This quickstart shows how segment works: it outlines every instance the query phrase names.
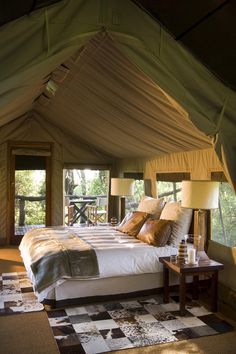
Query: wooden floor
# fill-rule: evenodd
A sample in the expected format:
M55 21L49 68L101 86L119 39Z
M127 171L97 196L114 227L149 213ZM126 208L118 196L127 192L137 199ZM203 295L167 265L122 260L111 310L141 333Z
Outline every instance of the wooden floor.
M0 250L0 273L12 272L16 272L25 271L25 268L17 246L8 246L6 247L1 247Z

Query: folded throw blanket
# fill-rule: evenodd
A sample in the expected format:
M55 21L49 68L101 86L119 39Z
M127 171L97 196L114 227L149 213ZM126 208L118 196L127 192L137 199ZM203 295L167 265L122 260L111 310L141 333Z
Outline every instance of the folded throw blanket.
M73 277L84 278L97 277L99 274L98 264L96 254L93 248L86 242L65 228L54 228L36 229L25 235L22 241L22 246L27 247L30 253L31 261L31 267L35 280L35 290L39 292L51 285L62 278L69 278Z

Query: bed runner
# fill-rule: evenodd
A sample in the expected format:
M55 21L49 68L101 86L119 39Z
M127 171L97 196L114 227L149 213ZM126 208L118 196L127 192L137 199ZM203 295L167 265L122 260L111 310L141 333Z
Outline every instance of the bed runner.
M71 231L65 228L59 228L55 229L46 228L42 234L42 229L37 229L33 231L34 235L32 235L32 231L29 235L26 234L23 241L30 249L32 262L31 267L35 280L35 290L39 292L51 285L63 277L75 277L84 278L95 277L99 275L99 271L96 253L90 244L80 238Z

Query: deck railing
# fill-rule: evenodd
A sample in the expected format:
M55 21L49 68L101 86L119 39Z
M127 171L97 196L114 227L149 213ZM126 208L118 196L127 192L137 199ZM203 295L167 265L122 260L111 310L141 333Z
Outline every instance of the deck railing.
M45 201L46 199L45 195L39 196L30 196L16 195L14 200L18 201L19 211L19 220L18 222L19 226L25 226L25 218L26 214L25 203L27 201L32 202ZM81 196L75 195L66 195L66 199L67 197L70 204L70 200L77 199L92 199L96 200L98 198L107 198L107 196L105 195L92 196L88 195L79 195ZM138 206L138 202L128 202L126 208L127 210L132 209L134 209ZM173 191L169 192L166 192L161 195L159 195L159 198L164 197L166 197L170 195L173 195ZM178 193L181 189L175 189L174 194Z
M44 196L30 196L16 195L15 198L16 201L18 201L19 209L19 223L18 221L19 226L25 226L25 217L26 213L25 206L25 202L27 201L31 202L44 201L46 200L46 197Z

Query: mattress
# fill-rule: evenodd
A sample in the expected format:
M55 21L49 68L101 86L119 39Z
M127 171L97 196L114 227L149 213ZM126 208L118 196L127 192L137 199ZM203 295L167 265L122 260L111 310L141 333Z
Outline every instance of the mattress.
M36 294L40 302L48 298L58 300L90 296L96 296L120 293L125 293L142 290L151 289L162 286L162 265L159 261L159 257L177 254L177 248L167 245L164 247L155 247L142 242L135 238L115 230L115 228L110 226L94 226L92 227L74 227L48 228L29 231L26 235L27 243L23 239L20 246L21 253L29 276L34 286L34 275L31 270L32 259L30 249L30 239L36 237L42 241L39 249L43 257L44 243L46 248L48 234L53 234L55 238L57 234L61 237L63 233L76 235L91 245L96 252L99 268L99 275L92 279L71 278L62 278L52 284L42 291Z

